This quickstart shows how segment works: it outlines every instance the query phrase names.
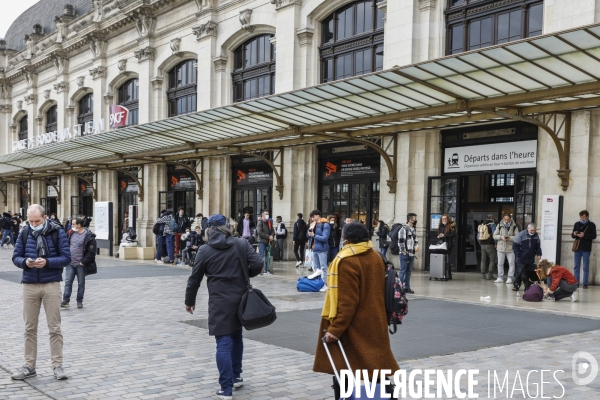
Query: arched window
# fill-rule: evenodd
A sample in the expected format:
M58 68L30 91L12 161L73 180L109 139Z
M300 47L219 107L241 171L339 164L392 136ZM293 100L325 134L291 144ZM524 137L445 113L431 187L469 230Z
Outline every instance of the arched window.
M46 132L53 132L57 131L57 106L55 105L50 108L46 113Z
M174 67L169 73L169 88L167 92L169 107L169 117L193 112L197 110L197 70L195 66L198 60L186 60Z
M28 138L28 115L24 115L19 122L19 132L18 136L19 140L29 139Z
M336 11L322 22L322 43L320 47L321 69L321 82L327 82L363 74L383 69L383 25L383 13L377 6L378 0L362 0L346 6Z
M88 133L86 127L86 123L93 122L93 93L89 93L82 98L79 102L78 119L78 124L82 125L81 129L82 135Z
M265 34L251 39L237 48L234 53L234 71L232 75L234 89L233 94L234 101L242 101L269 95L274 93L275 81L275 58L276 60L275 46L269 42L273 35Z
M126 125L137 125L139 122L139 80L137 77L126 82L119 88L118 93L118 104L125 107L129 110L129 118Z

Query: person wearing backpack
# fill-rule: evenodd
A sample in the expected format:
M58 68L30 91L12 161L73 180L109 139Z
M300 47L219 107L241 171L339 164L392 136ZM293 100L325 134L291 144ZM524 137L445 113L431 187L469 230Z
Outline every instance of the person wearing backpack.
M83 308L83 301L85 290L85 285L86 267L95 264L96 251L97 247L96 242L96 235L89 230L83 227L85 222L81 217L74 220L73 230L68 239L70 248L71 257L71 261L70 265L66 267L64 292L61 307L68 308L72 291L72 286L76 275L78 283L77 297L77 309Z
M14 247L15 243L12 233L12 228L11 230L13 224L12 217L10 213L4 212L1 223L2 231L3 232L2 237L2 248L8 240L7 246L8 248L8 243Z
M162 216L156 221L155 225L163 225L162 231L163 232L157 235L157 246L156 263L163 264L162 258L163 254L162 250L163 240L166 244L167 252L170 264L174 264L174 233L172 229L173 227L177 226L177 224L172 216L170 211L164 210L161 212Z
M478 239L481 249L481 267L482 279L486 279L489 280L494 279L493 273L496 267L496 261L497 257L496 252L496 248L493 236L495 226L493 215L489 214L486 220L481 223L478 227Z
M400 279L402 282L407 293L414 294L414 292L410 288L410 279L414 264L415 254L419 248L416 230L417 220L417 215L413 213L409 213L407 216L407 224L402 226L398 235L398 244L400 252Z
M313 367L313 371L333 375L334 372L322 342L323 337L328 344L335 366L339 369L346 369L346 364L337 345L333 345L338 339L342 342L351 367L356 370L367 370L371 380L375 370L390 370L392 375L400 368L391 349L386 304L386 266L380 255L374 250L367 227L358 221L343 225L342 234L342 248L331 265L324 305L322 310L316 350ZM334 375L333 384L336 399L340 398L340 385Z
M515 266L515 257L512 244L516 235L519 231L516 224L512 219L509 213L503 215L503 219L497 226L494 232L493 238L497 241L498 267L498 277L494 283L504 283L503 279L504 275L504 265L505 259L508 259L509 269L506 284L512 284L514 280Z
M525 286L525 291L531 285L530 280L537 281L535 272L536 266L536 257L538 262L542 255L541 242L537 232L536 224L530 223L527 227L527 229L520 232L516 235L513 244L513 249L517 265L515 273L515 280L512 291L518 291L522 282Z

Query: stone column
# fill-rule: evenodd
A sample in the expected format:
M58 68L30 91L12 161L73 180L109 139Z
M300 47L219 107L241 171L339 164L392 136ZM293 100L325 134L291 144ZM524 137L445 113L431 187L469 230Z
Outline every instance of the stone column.
M229 156L222 156L220 157L212 157L204 159L204 199L202 203L202 212L204 216L209 216L215 213L220 213L231 218L231 195L232 189L231 166L231 160Z
M10 126L12 122L11 118L12 112L12 106L9 99L2 105L0 105L0 131L7 133L0 138L0 154L7 154L12 153L12 131Z
M207 21L197 27L193 27L193 31L196 36L197 43L194 50L199 56L197 62L198 83L197 88L197 111L205 110L219 106L218 86L216 83L218 77L215 68L214 58L216 53L217 29L217 24L208 19Z
M29 200L29 204L41 204L41 198L47 198L47 185L45 182L37 180L30 180L30 185L29 189L30 195Z
M57 215L62 223L73 217L71 207L71 196L77 196L79 192L78 184L78 180L77 176L73 175L65 175L60 177L60 204L57 204Z
M162 112L162 108L159 103L162 99L155 90L155 88L162 88L162 86L158 80L153 81L154 67L154 55L153 53L143 57L140 54L140 57L134 61L138 61L139 87L140 91L139 100L139 124L150 122L160 119L162 114L158 114L158 112Z
M400 66L410 64L414 61L413 51L414 31L414 20L416 2L405 2L399 1L385 0L378 3L378 7L384 11L384 69L390 68L396 65Z
M167 169L166 164L153 164L144 166L143 174L144 196L143 201L139 201L138 206L138 215L136 231L138 232L138 241L140 247L155 247L155 240L152 228L158 216L159 206L159 192L167 190Z
M300 65L298 39L296 34L296 30L300 25L301 0L288 0L275 5L277 9L276 30L277 66L277 74L275 88L275 93L281 93L293 90L300 87L300 73L295 71L304 69L306 65Z
M108 108L105 104L102 95L106 90L107 86L107 75L106 60L99 60L101 61L89 70L92 83L90 86L93 90L94 96L93 109L94 107L94 126L103 119L103 126L100 131L108 130ZM90 130L86 126L81 127L82 131ZM90 134L90 132L86 132L86 134Z
M312 86L319 83L318 74L318 68L316 64L313 60L313 56L318 53L314 51L313 42L314 30L311 28L303 28L295 30L298 40L298 60L296 61L297 65L297 74L298 88L303 88Z
M120 240L120 236L118 229L118 203L119 199L118 188L118 175L116 171L106 170L99 170L96 175L96 181L97 201L104 202L113 202L113 243L115 254L118 250ZM102 249L102 254L108 254L108 250Z

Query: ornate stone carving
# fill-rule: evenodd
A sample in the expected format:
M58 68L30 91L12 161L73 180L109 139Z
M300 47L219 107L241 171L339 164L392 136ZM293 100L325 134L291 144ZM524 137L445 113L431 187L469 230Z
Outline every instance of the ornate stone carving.
M95 22L101 22L104 16L103 4L103 0L92 0L93 2L93 17L92 21Z
M142 37L153 34L155 26L156 20L152 16L150 12L146 10L142 10L138 15L136 19L135 24L137 30L140 37Z
M106 51L107 43L104 38L98 35L90 35L88 38L89 45L94 59L106 56Z
M180 56L181 56L180 48L181 40L180 38L175 38L170 41L170 47L172 51L172 54L179 57Z
M93 69L89 70L90 75L91 75L93 80L95 80L99 78L106 78L107 74L107 69L108 68L99 66Z
M303 28L301 29L297 29L296 32L297 35L299 40L299 46L302 47L310 45L312 42L313 37L314 33L314 30L310 28Z
M199 40L204 37L212 36L215 37L217 36L217 29L218 23L212 22L213 21L209 21L197 27L192 27L192 32L196 35L196 39Z
M78 76L76 83L77 81L77 85L79 89L83 88L84 84L85 76L80 76L79 78Z
M215 67L215 71L217 72L221 72L225 71L227 64L228 58L226 57L221 56L213 58L213 62Z
M47 89L49 90L44 90L43 95L43 96L45 100L49 100L51 92L51 90Z
M134 52L135 57L138 59L138 62L142 62L148 60L153 60L155 57L155 49L149 46Z
M68 92L69 87L69 83L64 81L58 83L53 85L56 92L59 93L64 92Z
M30 59L34 57L36 53L37 49L35 39L34 41L33 35L25 35L26 47L26 53L25 57L26 59Z
M273 4L276 6L276 10L280 10L281 9L286 8L289 6L297 5L300 6L302 5L302 0L270 0L271 4Z
M37 73L29 67L25 67L22 71L24 75L26 83L27 83L27 88L31 88L35 86L37 83L37 77L38 77Z
M7 99L11 97L12 90L12 86L9 84L5 82L0 85L1 93L1 94L4 99Z
M242 25L242 29L246 30L252 33L255 27L251 25L251 17L253 10L251 9L247 9L240 11L239 19Z
M419 10L422 11L434 10L436 7L436 0L419 0ZM385 13L384 11L384 15L385 17Z
M62 18L57 16L54 20L56 27L56 38L55 42L57 43L61 43L67 38L68 34L68 27L66 23Z
M377 7L384 13L383 19L385 23L387 16L387 0L384 0L377 3ZM432 0L434 1L436 0Z
M205 9L213 7L214 3L214 0L195 0L196 3L199 10Z
M68 66L68 59L66 56L62 55L54 55L53 58L53 62L57 75L63 74L63 73L67 72Z
M4 105L0 105L0 112L5 113L11 113L12 111L12 105L8 104Z
M127 59L123 59L118 61L117 65L120 74L128 75L127 68Z
M153 90L158 91L162 90L163 77L159 76L158 76L151 78L151 82Z
M18 110L22 110L22 106L23 102L22 100L19 100L15 103L17 103L17 108Z
M38 126L41 126L43 121L43 115L39 114L35 117L36 123L37 121Z
M24 99L28 106L34 103L37 103L38 97L36 94L29 94L24 97Z
M103 94L104 101L106 105L112 105L113 103L113 99L114 97L113 93L109 92L107 92Z

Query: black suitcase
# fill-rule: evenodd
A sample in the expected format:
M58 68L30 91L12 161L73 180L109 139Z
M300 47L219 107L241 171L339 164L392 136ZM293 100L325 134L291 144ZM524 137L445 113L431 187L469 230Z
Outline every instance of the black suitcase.
M280 249L277 242L275 240L272 245L271 252L272 257L273 255L273 261L281 261L280 254Z

